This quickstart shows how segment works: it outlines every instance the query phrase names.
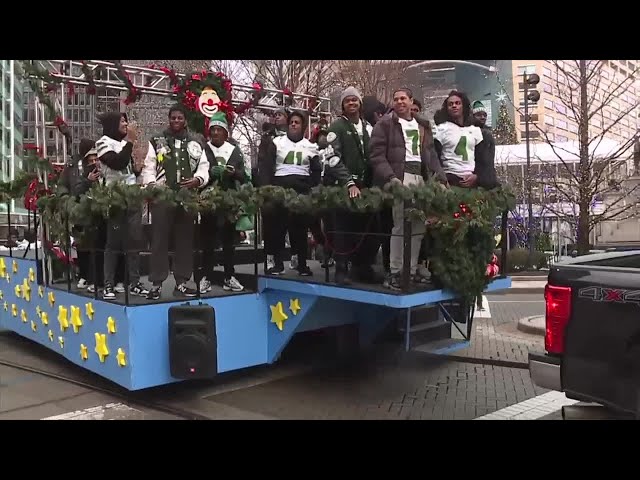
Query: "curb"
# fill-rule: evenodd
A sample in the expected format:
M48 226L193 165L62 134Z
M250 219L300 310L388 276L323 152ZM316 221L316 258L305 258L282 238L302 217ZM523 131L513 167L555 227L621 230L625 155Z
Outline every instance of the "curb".
M533 316L525 317L519 320L518 319L517 329L522 332L532 334L544 336L546 332L546 328L543 315L535 315ZM542 326L540 326L540 319L542 319Z
M527 294L537 294L544 295L544 287L528 287L518 288L513 286L505 290L500 290L493 292L484 292L484 295L489 295L493 296L498 295Z

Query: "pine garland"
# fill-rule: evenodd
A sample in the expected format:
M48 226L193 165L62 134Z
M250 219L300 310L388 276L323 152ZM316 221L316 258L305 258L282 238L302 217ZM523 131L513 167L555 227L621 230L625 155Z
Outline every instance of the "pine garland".
M486 266L495 250L495 222L501 213L513 207L515 198L510 191L502 187L493 190L457 188L443 189L441 185L431 180L422 186L394 186L387 190L378 188L362 189L360 198L350 199L345 188L336 186L318 186L307 195L299 195L294 190L273 186L255 188L248 183L235 190L225 190L212 186L200 192L191 190L174 190L156 186L141 188L136 185L93 186L89 192L79 198L53 195L39 198L38 205L44 221L48 224L53 235L65 236L65 226L67 219L70 226L89 226L98 218L109 218L126 209L128 205L140 205L146 202L160 201L182 206L189 212L215 212L226 215L233 222L242 215L255 215L259 209L282 205L295 212L317 215L338 209L360 212L377 212L386 206L391 207L395 199L404 199L408 216L423 221L436 218L429 229L433 244L433 270L444 288L457 292L461 297L470 300L481 294L487 284Z

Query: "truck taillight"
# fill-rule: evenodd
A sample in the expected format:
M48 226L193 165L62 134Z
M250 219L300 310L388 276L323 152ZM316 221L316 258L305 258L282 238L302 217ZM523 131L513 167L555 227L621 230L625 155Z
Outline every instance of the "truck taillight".
M564 353L565 331L571 315L571 287L554 286L547 284L545 288L546 319L545 350L550 353L559 354Z

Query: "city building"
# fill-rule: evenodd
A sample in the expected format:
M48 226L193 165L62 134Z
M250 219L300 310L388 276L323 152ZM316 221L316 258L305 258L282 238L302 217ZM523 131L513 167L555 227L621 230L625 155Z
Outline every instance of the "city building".
M16 60L0 60L0 75L1 79L0 98L0 181L5 182L13 180L20 171L22 163L23 137L22 133L23 113L23 83L19 78L20 70ZM20 229L26 226L26 212L20 202L12 201L9 205L0 203L0 243L8 238L8 225L9 217L7 213L9 208L11 219L11 226Z
M546 131L549 141L560 143L577 139L578 127L575 116L570 107L570 94L578 87L567 80L567 75L577 74L577 65L575 60L510 60L511 65L504 65L504 70L499 70L498 75L501 79L510 78L510 86L505 86L505 92L519 109L521 113L512 110L519 141L525 140L524 95L523 74L537 74L541 79L536 88L540 93L540 101L533 103L529 102L530 126L529 137L531 141L547 141L541 130ZM600 105L604 108L590 119L590 138L597 137L605 129L604 137L623 143L627 142L636 135L639 127L640 84L637 78L639 60L604 60L598 76L590 82L589 99L592 103L589 108L589 112L596 111Z

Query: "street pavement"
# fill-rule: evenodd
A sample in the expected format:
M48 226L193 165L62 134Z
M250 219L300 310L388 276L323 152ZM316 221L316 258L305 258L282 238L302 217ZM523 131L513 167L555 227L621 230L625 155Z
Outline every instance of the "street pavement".
M336 364L330 352L312 352L303 345L300 349L304 354L290 353L281 363L223 375L214 381L161 387L145 393L145 398L197 414L202 418L219 419L389 419L397 420L452 419L560 419L560 407L574 403L557 392L550 392L534 385L525 366L529 349L543 349L543 337L522 332L517 329L518 318L544 313L544 302L539 292L487 296L484 309L475 315L470 348L445 356L434 357L415 352L405 353L398 344L383 343L350 364ZM8 361L71 378L80 383L72 384L30 372L0 365L0 419L41 419L56 420L79 419L133 419L137 420L182 419L182 415L167 413L144 407L122 397L94 391L88 384L104 385L104 381L40 347L12 334L1 334L0 339L0 361ZM321 338L317 336L310 341L321 344Z

